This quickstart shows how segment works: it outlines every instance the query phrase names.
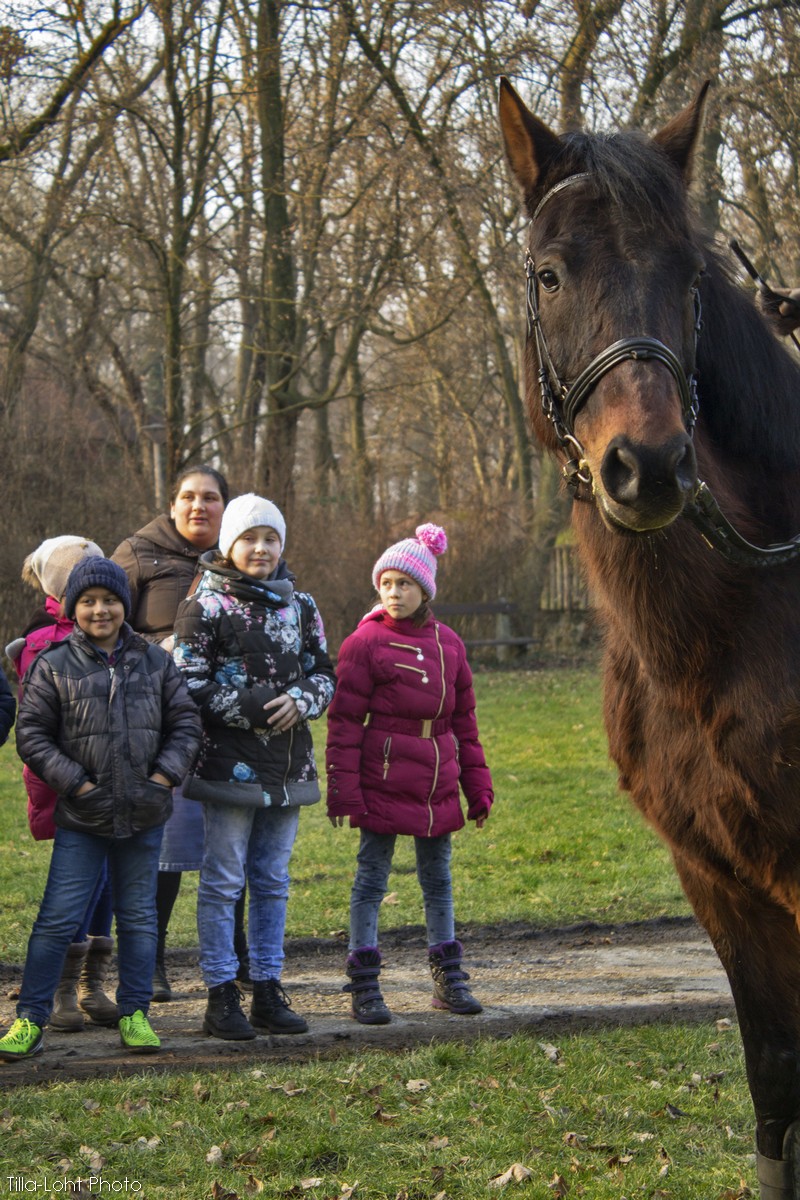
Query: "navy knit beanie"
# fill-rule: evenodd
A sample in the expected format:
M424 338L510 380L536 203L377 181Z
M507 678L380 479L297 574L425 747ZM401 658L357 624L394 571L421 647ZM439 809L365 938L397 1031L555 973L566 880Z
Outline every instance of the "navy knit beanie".
M128 581L125 571L113 561L102 557L95 556L81 560L72 570L68 578L64 602L65 615L70 619L74 619L76 603L82 593L92 587L103 587L118 597L123 603L125 620L130 617L131 601Z

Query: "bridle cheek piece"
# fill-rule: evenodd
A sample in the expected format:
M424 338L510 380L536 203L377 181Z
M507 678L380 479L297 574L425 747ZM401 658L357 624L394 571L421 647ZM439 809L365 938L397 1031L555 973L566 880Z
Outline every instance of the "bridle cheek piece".
M610 345L593 358L585 369L569 385L561 380L554 365L542 327L536 266L529 247L525 257L527 332L534 339L538 362L538 377L543 413L552 425L559 445L567 458L561 471L576 499L588 499L579 486L591 489L592 481L584 450L574 431L575 419L600 379L621 362L655 360L667 367L677 383L687 433L692 434L698 413L696 378L693 369L688 375L674 353L658 339L644 336L624 338ZM591 173L577 173L557 183L541 199L531 219L531 228L547 202L564 188L591 179ZM699 291L693 288L695 309L693 361L702 324Z

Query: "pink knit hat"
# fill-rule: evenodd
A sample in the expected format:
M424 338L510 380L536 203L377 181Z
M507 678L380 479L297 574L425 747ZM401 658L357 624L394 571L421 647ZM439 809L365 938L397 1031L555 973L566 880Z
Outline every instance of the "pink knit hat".
M378 560L373 569L372 580L377 591L379 588L381 574L387 570L396 570L402 572L417 582L429 599L433 599L436 594L436 558L446 550L448 544L446 534L443 528L430 522L416 527L415 537L405 539L389 547Z

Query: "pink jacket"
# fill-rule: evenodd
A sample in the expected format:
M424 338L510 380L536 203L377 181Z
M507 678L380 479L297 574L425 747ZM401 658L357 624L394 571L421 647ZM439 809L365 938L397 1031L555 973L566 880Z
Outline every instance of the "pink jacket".
M20 681L35 658L45 649L67 638L74 628L74 622L64 616L60 601L48 596L44 606L48 614L55 618L52 624L42 626L33 630L14 644L12 659ZM55 826L53 818L57 794L27 767L23 766L23 780L28 798L28 822L34 840L47 840L55 837ZM21 688L18 696L22 700Z
M492 781L478 736L472 678L463 643L452 629L434 620L417 629L410 620L394 621L381 607L368 614L341 646L337 666L337 689L328 713L327 772L329 816L349 816L351 825L376 832L436 837L460 829L464 823L459 794L459 783L467 799L469 819L487 816L493 801Z

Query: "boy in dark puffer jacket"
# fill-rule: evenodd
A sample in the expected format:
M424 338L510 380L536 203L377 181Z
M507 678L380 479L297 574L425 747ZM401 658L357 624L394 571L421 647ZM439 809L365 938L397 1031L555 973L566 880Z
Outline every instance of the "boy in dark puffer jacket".
M155 888L162 828L171 810L171 788L181 783L199 748L201 720L170 655L136 635L125 621L130 611L130 595L124 570L105 558L86 558L70 572L64 603L65 615L76 620L76 627L66 640L40 654L26 675L17 726L17 749L24 762L57 793L54 848L44 896L31 934L15 1021L0 1043L0 1058L8 1062L28 1057L42 1049L42 1030L48 1019L69 943L85 912L105 861L109 863L113 886L118 942L120 1037L126 1050L154 1053L161 1046L147 1019L156 946Z

